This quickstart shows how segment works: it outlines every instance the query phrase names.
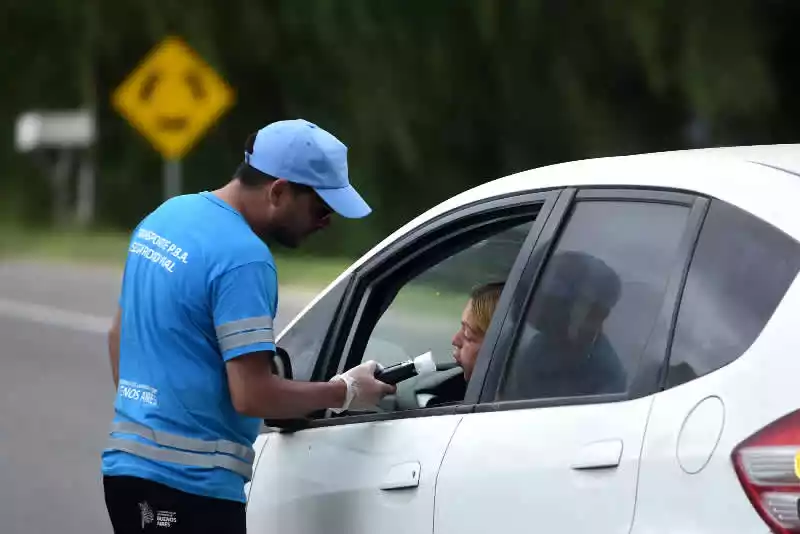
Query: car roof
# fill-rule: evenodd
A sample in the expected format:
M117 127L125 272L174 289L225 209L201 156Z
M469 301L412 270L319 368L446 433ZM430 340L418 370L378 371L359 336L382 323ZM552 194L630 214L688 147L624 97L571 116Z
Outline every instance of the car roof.
M542 189L589 186L611 187L616 186L625 187L632 186L670 189L690 192L720 199L737 206L781 229L800 241L800 217L793 216L800 194L800 144L781 144L707 148L592 158L548 165L516 173L487 182L456 195L418 215L377 244L349 267L311 302L307 309L344 277L387 246L412 230L442 214L465 205L498 196ZM368 218L361 223L368 224Z
M446 212L474 202L498 196L540 189L589 186L630 186L675 189L718 198L743 208L779 227L796 238L800 238L800 227L794 222L796 217L777 216L788 199L790 214L800 193L800 144L783 144L709 148L593 158L554 164L516 173L490 181L458 194L421 214L400 228L367 253L369 256L418 226Z

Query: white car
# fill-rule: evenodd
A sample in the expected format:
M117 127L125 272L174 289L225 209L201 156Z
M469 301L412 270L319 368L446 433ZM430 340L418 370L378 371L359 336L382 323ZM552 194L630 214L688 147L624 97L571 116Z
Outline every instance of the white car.
M281 371L301 380L323 380L368 358L389 365L431 351L443 370L406 380L374 410L356 413L321 412L301 421L268 421L255 446L258 459L248 489L247 532L352 534L367 533L437 534L561 532L662 533L800 532L800 210L800 144L682 151L584 160L535 169L495 180L455 196L412 220L359 259L314 299L283 331L277 340L292 362ZM463 372L453 364L451 341L460 328L461 312L474 285L497 280L506 282L462 399L431 405L438 384ZM577 356L554 350L563 340L588 339L585 352Z

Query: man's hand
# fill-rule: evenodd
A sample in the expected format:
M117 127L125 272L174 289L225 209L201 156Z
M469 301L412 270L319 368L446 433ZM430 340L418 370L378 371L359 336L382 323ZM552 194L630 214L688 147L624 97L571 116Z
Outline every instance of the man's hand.
M333 377L330 381L341 380L347 385L347 396L343 406L332 410L337 413L351 409L365 409L374 408L383 397L396 391L396 387L377 380L374 375L379 365L376 361L371 360L362 363L340 375Z
M273 373L270 362L271 352L253 352L226 361L226 368L232 404L236 412L249 416L270 419L287 419L303 417L314 411L329 408L339 412L349 408L374 407L384 395L395 391L395 387L378 381L374 377L376 362L366 362L327 382L305 382L284 379Z

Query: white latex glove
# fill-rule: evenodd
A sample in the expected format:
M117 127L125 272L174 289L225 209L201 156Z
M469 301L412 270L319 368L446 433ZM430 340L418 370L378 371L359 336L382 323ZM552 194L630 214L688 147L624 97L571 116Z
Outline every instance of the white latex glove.
M341 374L334 376L330 381L339 380L344 381L347 387L347 393L345 401L341 407L332 409L336 413L340 413L349 409L360 410L374 408L384 396L396 391L395 386L387 384L378 380L374 377L375 371L382 367L376 362L371 360L362 363Z

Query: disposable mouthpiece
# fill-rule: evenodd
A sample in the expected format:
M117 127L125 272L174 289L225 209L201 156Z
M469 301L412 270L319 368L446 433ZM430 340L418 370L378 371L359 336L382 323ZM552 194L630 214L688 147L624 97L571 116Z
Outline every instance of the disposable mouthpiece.
M428 374L436 371L437 367L432 355L431 350L425 353L414 358L413 362L418 375Z

